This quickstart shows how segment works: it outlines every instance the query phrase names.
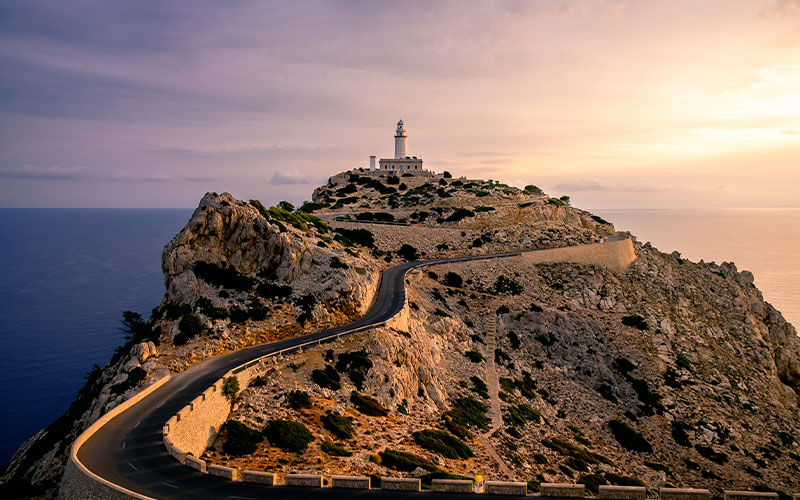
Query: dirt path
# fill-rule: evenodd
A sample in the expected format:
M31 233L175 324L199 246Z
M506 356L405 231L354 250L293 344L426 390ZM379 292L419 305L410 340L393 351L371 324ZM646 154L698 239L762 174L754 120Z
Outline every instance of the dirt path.
M495 362L496 336L496 315L494 310L490 310L488 314L488 329L486 338L487 354L487 384L490 397L490 406L491 428L480 437L481 442L507 478L514 478L513 474L506 464L499 455L489 441L490 435L501 428L502 422L502 415L499 396L499 384Z

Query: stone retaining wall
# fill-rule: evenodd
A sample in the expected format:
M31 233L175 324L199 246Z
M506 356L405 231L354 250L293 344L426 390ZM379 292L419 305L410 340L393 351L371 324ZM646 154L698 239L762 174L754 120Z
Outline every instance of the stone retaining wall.
M585 485L581 484L559 483L542 483L540 486L540 490L541 496L568 498L584 498Z
M566 247L528 252L524 252L520 257L530 264L565 262L571 262L583 264L603 266L616 271L624 271L636 259L632 239L626 238L619 240L611 240L601 243Z
M660 500L711 500L711 494L709 490L703 489L666 488L660 488Z
M527 483L523 482L512 482L490 481L486 481L484 484L484 493L491 495L502 495L525 496L527 495Z
M421 491L421 480L412 478L381 478L381 490L402 491Z
M631 486L611 486L601 485L599 488L599 492L598 497L602 499L617 500L646 500L647 496L647 492L645 487Z
M144 496L112 483L100 477L88 470L78 459L77 452L85 442L107 423L155 391L169 381L171 377L167 374L126 401L111 410L97 420L78 436L71 448L58 493L58 498L66 500L99 500L103 499L116 500L126 499L151 500L150 497Z
M431 491L436 492L459 493L472 493L474 489L474 484L472 480L437 479L433 479L431 483Z

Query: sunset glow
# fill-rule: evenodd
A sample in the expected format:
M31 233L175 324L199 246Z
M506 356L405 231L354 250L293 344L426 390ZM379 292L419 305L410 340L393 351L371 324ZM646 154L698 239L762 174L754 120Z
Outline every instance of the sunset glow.
M369 154L389 154L392 125L401 117L408 125L410 150L424 158L426 167L472 177L489 177L520 185L535 183L553 195L570 194L576 204L589 207L800 206L800 0L678 1L552 0L479 2L325 2L186 5L138 2L134 6L87 2L80 9L54 2L27 2L0 8L0 206L193 206L205 191L229 191L242 198L302 200L309 188L335 172L366 164Z

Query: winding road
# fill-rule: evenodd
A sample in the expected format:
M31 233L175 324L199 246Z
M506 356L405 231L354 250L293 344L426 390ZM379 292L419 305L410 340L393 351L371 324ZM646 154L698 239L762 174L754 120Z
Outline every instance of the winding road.
M190 498L195 499L229 498L238 499L268 498L272 499L327 498L351 498L367 496L371 498L396 498L429 497L429 493L407 493L376 490L307 489L282 486L278 487L231 481L199 472L181 465L167 453L162 441L162 428L165 422L231 369L263 356L280 352L290 352L310 343L322 343L380 326L403 310L405 303L404 275L411 269L430 265L520 256L521 251L488 255L434 259L401 264L388 269L382 274L379 291L371 308L362 318L350 324L316 333L239 350L207 360L173 377L165 384L102 427L77 450L77 458L93 473L113 483L148 497L166 499ZM471 498L471 495L449 494L448 499Z

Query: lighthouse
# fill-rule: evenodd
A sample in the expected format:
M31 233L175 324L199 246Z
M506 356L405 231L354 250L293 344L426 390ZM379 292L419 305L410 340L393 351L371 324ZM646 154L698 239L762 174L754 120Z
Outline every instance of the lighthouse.
M397 126L395 136L395 150L394 159L406 159L407 143L407 136L403 121L402 119L397 122Z
M423 173L422 163L422 159L415 156L409 156L407 152L407 132L402 119L397 122L394 138L395 144L394 158L383 158L379 160L379 170L384 171L397 172L401 171L414 173L415 172Z

